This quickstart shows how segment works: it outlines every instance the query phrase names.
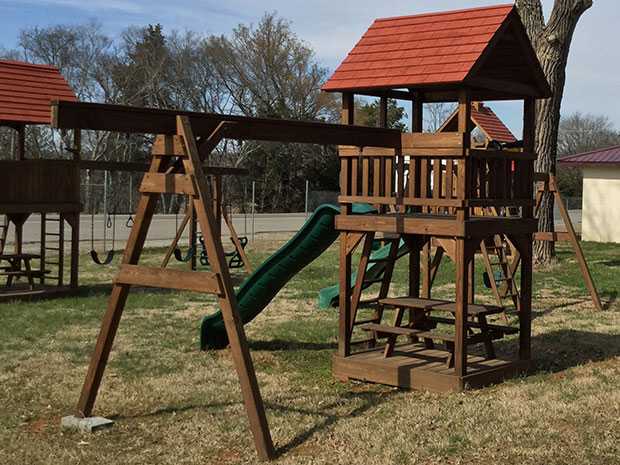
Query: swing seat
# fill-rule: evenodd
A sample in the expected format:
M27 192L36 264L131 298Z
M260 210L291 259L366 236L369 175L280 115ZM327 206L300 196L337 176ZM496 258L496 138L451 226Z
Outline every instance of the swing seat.
M491 289L492 289L492 284L490 280L489 274L485 271L483 274L483 282L486 288ZM498 271L497 271L495 272L494 273L494 279L497 285L498 284L499 284L502 279L502 273Z
M174 256L177 261L185 263L189 262L194 256L195 254L195 249L194 247L190 247L187 252L188 253L184 256L183 257L182 251L178 247L174 249Z
M224 253L225 257L230 257L230 260L228 261L228 265L230 269L236 269L245 266L237 250L233 249L232 251L226 252ZM204 241L204 239L201 234L198 239L201 245L201 251L199 260L202 266L208 266L209 262ZM245 235L238 238L243 250L248 243L248 239ZM230 238L231 242L235 242Z
M92 259L96 264L101 265L109 265L112 261L114 257L114 250L109 250L104 260L102 261L97 253L94 249L90 251L91 260Z

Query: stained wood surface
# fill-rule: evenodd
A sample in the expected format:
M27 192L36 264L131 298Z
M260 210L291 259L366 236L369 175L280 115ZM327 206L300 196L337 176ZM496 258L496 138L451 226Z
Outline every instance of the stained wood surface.
M217 295L221 294L221 284L217 274L210 272L184 271L134 265L123 264L120 269L114 280L115 284L129 285L173 289L215 294Z
M118 105L77 102L57 101L52 103L52 126L56 128L102 130L129 133L143 133L176 135L176 116L181 115L190 118L195 136L209 136L222 121L235 123L228 127L225 136L230 139L306 143L325 145L345 145L399 147L401 136L399 131L390 129L362 127L322 123L247 117L236 115L228 115L133 107Z

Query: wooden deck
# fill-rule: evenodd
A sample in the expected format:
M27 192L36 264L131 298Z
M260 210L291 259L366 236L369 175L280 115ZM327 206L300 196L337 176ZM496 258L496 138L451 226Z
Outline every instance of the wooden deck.
M447 352L443 350L425 348L422 343L396 345L393 355L387 358L383 357L383 347L368 350L345 357L333 355L333 373L336 378L344 381L352 379L390 385L408 389L420 389L438 392L458 392L466 389L483 387L501 382L505 379L517 376L526 372L530 363L526 361L513 361L497 359L488 360L471 354L468 358L468 373L462 378L456 375L454 369L446 367Z
M464 221L458 221L455 215L409 214L393 214L361 215L338 215L335 219L336 229L343 231L368 232L381 232L391 234L422 234L443 237L482 237L509 232L513 234L533 234L537 229L537 221L532 219L497 217L486 216L482 217L472 217Z

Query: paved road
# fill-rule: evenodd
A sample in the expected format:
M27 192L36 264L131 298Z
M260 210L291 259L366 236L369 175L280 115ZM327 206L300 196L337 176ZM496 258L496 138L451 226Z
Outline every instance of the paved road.
M252 241L252 231L254 231L254 239L286 239L296 232L305 222L306 217L305 213L292 213L288 214L256 214L253 226L251 215L233 215L233 224L239 236L246 236ZM175 215L156 215L147 239L147 246L165 246L169 244L174 236L177 222ZM39 215L34 215L26 222L24 230L24 239L26 244L38 242L40 233L40 219ZM128 216L119 214L116 219L115 236L115 249L122 249L128 236L130 229L125 226ZM80 248L85 251L91 250L91 215L82 215L80 229ZM96 246L98 250L103 248L104 219L102 215L96 215L94 223ZM571 210L569 213L577 230L581 230L581 210ZM112 235L112 228L106 228L107 248L109 248ZM564 228L558 215L556 219L556 228L563 230ZM228 231L226 225L222 223L222 235L227 237ZM183 219L179 214L178 221ZM9 243L12 236L10 232Z
M306 217L305 213L294 213L290 214L256 214L253 226L251 216L233 215L233 224L239 236L246 236L251 240L253 230L255 239L275 237L280 238L285 238L296 232L305 222ZM177 221L176 215L156 215L149 231L147 246L164 246L170 243L175 234ZM128 215L117 215L115 228L110 227L105 229L108 247L110 244L113 228L115 232L115 249L122 249L130 231L125 225L128 219ZM40 233L40 215L33 215L26 223L24 229L24 240L26 244L39 241ZM80 222L80 249L85 250L91 250L91 215L82 215ZM95 215L94 224L96 244L98 249L102 248L104 229L104 215ZM223 221L222 226L222 236L228 236L228 229ZM178 222L182 222L182 215L178 216ZM12 237L12 230L9 234L9 244ZM69 234L69 227L65 232ZM54 229L48 229L51 233Z

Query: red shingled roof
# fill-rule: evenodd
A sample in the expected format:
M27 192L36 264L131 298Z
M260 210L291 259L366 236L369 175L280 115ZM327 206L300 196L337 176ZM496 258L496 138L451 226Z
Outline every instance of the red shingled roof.
M614 165L620 165L620 146L614 146L608 148L596 150L580 154L563 157L558 160L561 164L569 166L594 165L603 165L607 166Z
M76 101L77 97L57 68L46 65L37 65L18 61L0 60L0 122L24 124L50 124L50 100L57 99Z
M476 102L472 104L471 119L475 125L479 128L490 141L494 141L506 143L517 142L516 138L508 128L493 111L492 109L481 102ZM458 110L455 110L446 120L439 129L438 132L457 131L458 123Z
M422 84L458 83L464 80L495 34L515 7L511 4L463 10L380 19L376 20L323 87L327 91L380 87L398 88Z

